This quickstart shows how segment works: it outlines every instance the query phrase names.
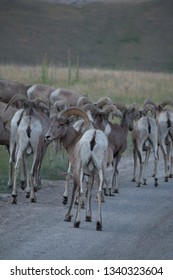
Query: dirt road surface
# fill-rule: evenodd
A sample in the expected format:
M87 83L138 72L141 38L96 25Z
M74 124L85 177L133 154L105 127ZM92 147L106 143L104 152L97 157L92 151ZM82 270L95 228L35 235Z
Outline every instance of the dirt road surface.
M119 260L150 259L173 259L173 244L172 240L173 228L173 179L170 179L168 183L164 183L164 177L163 162L159 162L159 185L156 189L153 184L152 171L152 164L150 164L148 172L149 176L148 185L137 188L135 183L131 183L132 169L133 162L131 157L124 157L121 162L119 172L120 193L114 197L106 197L105 201L102 205L103 231L99 232L95 230L97 202L96 197L96 188L95 186L92 198L93 220L91 223L85 221L85 210L82 210L82 214L81 225L79 229L73 228L73 221L68 223L63 220L69 205L62 206L62 197L65 181L43 181L42 188L37 193L37 203L33 204L29 200L25 198L23 191L19 191L18 201L18 205L11 205L11 195L0 195L0 260L22 260L31 259L38 260L42 259L57 260L94 260L98 259L109 260L115 259Z

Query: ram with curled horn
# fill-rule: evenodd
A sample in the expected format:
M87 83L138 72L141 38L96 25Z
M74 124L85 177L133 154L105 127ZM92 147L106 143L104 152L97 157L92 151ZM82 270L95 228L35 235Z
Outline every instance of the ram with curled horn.
M58 117L52 116L50 120L51 124L49 129L46 134L45 139L48 143L55 139L59 139L62 143L68 154L70 164L71 164L73 172L73 189L71 201L69 209L65 217L65 221L70 221L72 216L71 213L73 205L75 192L78 190L78 206L76 216L74 223L74 227L79 227L80 223L80 213L82 203L83 183L83 178L85 173L89 176L90 184L88 184L87 198L86 221L91 221L91 193L95 175L99 177L98 192L98 215L96 225L96 230L102 230L101 206L102 190L104 179L105 170L107 165L108 159L108 141L106 136L100 129L90 128L90 121L86 113L82 110L78 108L74 107L65 110L60 113ZM86 129L82 132L76 131L72 124L71 126L68 121L72 115L77 115L83 118Z
M137 118L135 120L133 126L132 134L133 152L134 163L133 170L133 175L132 182L136 182L137 160L139 157L140 169L137 181L137 187L140 187L142 183L143 185L147 185L147 168L150 154L151 150L153 150L154 158L154 186L158 186L157 166L158 162L158 129L157 122L155 118L155 107L150 103L145 102L143 107L138 110L139 113ZM151 114L148 113L151 112Z
M107 106L104 110L102 110L94 105L89 105L91 104L86 105L85 109L86 111L86 108L91 110L93 118L94 125L103 131L106 136L108 137L108 141L110 149L113 151L113 169L111 177L109 181L107 184L106 188L108 188L108 194L112 196L113 192L118 192L118 182L117 178L118 170L117 172L119 162L123 153L126 149L127 145L127 136L129 128L130 128L133 121L134 115L134 111L136 110L129 109L124 105L118 103L118 106L116 103L115 105L111 104ZM112 123L108 118L110 114L113 114L113 111L116 115L121 116L121 124ZM105 190L105 194L107 194L107 190Z
M13 117L11 121L10 134L10 149L9 172L9 180L8 185L13 187L12 194L13 199L12 203L17 204L17 179L20 161L24 160L22 161L25 167L26 179L24 183L26 186L26 197L30 197L31 202L36 202L35 190L37 190L39 186L39 177L41 165L44 156L48 145L44 140L45 133L46 133L49 127L49 116L47 104L39 98L31 101L27 98L20 95L15 95L9 102L6 109L17 100L20 100L23 104L23 109L17 110ZM29 155L33 154L33 159L31 168L30 172L27 167L28 165L27 161ZM12 175L14 169L14 177Z
M152 100L147 100L146 103L151 103L155 107L157 123L158 123L159 143L159 149L161 149L163 155L165 168L165 182L168 182L168 178L172 178L173 176L173 111L169 108L165 108L168 106L173 106L173 104L172 100L164 100L156 105Z

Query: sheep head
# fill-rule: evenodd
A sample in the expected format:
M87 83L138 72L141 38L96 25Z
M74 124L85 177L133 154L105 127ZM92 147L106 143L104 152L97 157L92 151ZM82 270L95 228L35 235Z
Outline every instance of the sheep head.
M95 104L98 108L102 109L105 105L109 105L113 103L111 99L108 97L103 97L99 99Z
M80 109L76 107L70 107L60 112L58 116L58 114L53 114L50 118L50 127L47 133L46 132L45 140L49 142L50 142L56 139L59 139L65 136L67 131L68 126L71 124L72 120L72 116L78 116L82 117L84 121L84 125L85 129L88 129L90 125L90 122L88 117L86 113Z
M29 100L27 97L20 94L17 94L13 96L8 103L6 108L5 111L9 108L8 107L13 105L17 103L15 102L21 102L22 106L21 107L25 109L37 109L45 113L45 109L46 110L46 114L49 109L48 105L44 100L40 98L36 98L33 100Z

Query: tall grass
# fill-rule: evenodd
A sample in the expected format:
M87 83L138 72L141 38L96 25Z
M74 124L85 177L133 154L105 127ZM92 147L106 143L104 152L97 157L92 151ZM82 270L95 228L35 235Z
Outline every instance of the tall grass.
M87 95L91 100L95 101L103 96L108 96L115 101L123 102L125 104L136 102L142 104L146 98L150 98L157 102L159 102L164 99L173 99L173 74L129 71L117 71L105 69L106 70L94 69L85 69L79 68L79 59L78 57L76 67L69 66L65 68L50 65L46 59L43 61L43 65L30 66L8 65L0 65L0 79L5 79L16 80L25 84L30 85L38 83L46 83L55 87L67 87L81 94ZM55 154L55 153L51 146L49 148L43 162L42 170L41 174L43 179L60 179L64 178L64 173L67 169L67 155L59 154ZM0 179L0 191L6 189L8 174L8 154L3 147L0 147L0 170L1 174ZM129 136L129 144L127 153L131 153L132 148L130 140L130 133ZM69 81L69 70L70 72L70 84Z

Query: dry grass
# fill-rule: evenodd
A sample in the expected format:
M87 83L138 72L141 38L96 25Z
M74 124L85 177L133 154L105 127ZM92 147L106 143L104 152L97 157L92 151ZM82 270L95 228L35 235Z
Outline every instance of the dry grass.
M88 95L93 101L103 96L108 96L114 100L120 101L126 103L136 102L140 104L148 97L152 98L156 103L166 98L173 99L173 74L163 73L140 72L130 71L120 71L97 69L78 69L74 68L70 69L71 81L69 86L68 83L69 69L51 66L50 64L46 66L47 77L46 79L47 83L56 87L68 87L79 93ZM7 65L0 65L0 78L4 78L19 81L25 84L45 83L42 76L42 70L43 66L29 66Z

